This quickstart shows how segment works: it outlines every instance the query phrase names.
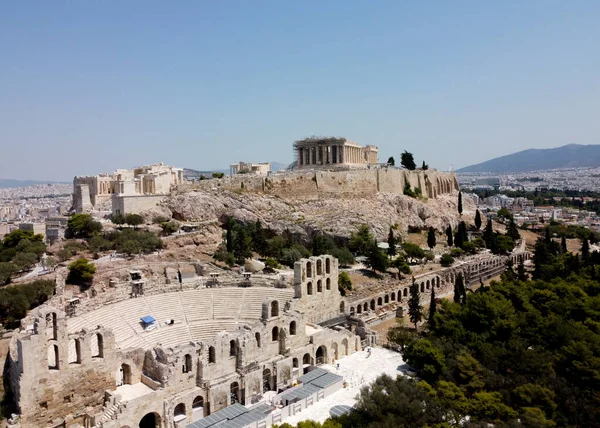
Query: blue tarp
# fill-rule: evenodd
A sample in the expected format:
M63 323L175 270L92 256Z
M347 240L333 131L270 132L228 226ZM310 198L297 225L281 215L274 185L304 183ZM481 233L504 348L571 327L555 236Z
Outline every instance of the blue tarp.
M141 317L141 321L146 324L150 324L156 322L155 318L151 316L143 316L145 317Z

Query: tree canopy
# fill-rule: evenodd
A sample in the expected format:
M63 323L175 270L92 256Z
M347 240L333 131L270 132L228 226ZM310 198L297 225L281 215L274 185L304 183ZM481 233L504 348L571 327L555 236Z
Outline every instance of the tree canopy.
M401 155L401 165L405 167L406 169L411 170L411 171L416 169L416 165L415 163L413 154L408 152L405 150Z

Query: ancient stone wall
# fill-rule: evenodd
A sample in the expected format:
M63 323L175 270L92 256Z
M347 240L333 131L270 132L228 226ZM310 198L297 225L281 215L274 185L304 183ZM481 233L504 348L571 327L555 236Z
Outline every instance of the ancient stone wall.
M319 170L297 171L274 174L268 177L246 176L240 176L226 177L222 179L208 180L182 184L177 187L177 192L185 192L193 190L207 190L217 188L233 191L242 191L260 192L276 195L283 198L299 197L312 198L323 196L365 197L381 192L397 194L403 194L406 181L410 184L411 189L420 188L423 195L430 198L436 198L441 194L449 194L459 190L458 182L454 173L442 172L435 170L421 170L411 171L388 167L376 168L341 170Z
M138 214L151 209L155 207L167 198L163 195L112 195L112 214Z

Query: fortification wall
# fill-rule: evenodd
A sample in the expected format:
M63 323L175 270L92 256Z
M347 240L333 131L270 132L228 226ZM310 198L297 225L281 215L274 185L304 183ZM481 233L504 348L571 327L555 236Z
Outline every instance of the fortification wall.
M380 192L399 194L403 194L406 181L410 184L412 189L420 188L423 195L430 198L436 198L441 194L448 194L459 190L457 178L454 173L431 170L421 170L411 171L386 167L355 170L322 170L298 171L275 174L267 177L244 175L187 183L177 186L177 192L181 193L193 190L206 190L218 188L233 191L242 191L260 192L276 195L283 198L290 197L296 198L300 197L311 198L338 195L364 197Z

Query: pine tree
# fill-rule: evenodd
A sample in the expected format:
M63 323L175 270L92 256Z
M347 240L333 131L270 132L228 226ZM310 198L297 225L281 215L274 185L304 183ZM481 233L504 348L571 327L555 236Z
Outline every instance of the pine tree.
M235 224L235 220L231 217L227 217L226 230L226 249L229 254L233 251L233 228Z
M415 170L416 168L416 163L415 165L413 154L408 152L405 150L401 155L401 165L405 167L406 169L411 170Z
M584 263L588 261L589 260L590 252L589 242L587 238L583 238L582 242L581 253L581 258Z
M387 164L391 166L395 166L395 160L393 156L390 156L388 159Z
M432 249L436 246L436 242L435 229L434 231L433 227L430 227L428 232L427 243L429 248Z
M525 269L524 262L521 260L518 265L517 276L519 281L526 281L527 279L527 275L525 271Z
M428 321L430 329L436 328L435 327L435 318L434 318L437 308L436 309L435 292L435 287L433 287L431 291L431 297L429 311Z
M428 170L428 165L424 162L426 161L423 161L422 166L422 170Z
M415 326L415 331L417 328L417 324L423 319L422 309L418 287L413 276L413 282L410 288L410 296L408 304L409 319Z
M464 304L466 301L466 292L462 272L460 272L457 277L455 282L454 289L454 302Z
M566 239L564 235L561 240L561 249L563 253L566 253L568 251L567 246Z
M494 237L493 234L493 227L491 218L488 218L488 220L485 228L482 235L482 238L486 244L486 248L491 248L492 244L492 241Z
M480 211L477 208L474 221L476 229L479 230L480 230L482 223Z
M460 216L462 216L463 209L462 202L462 193L463 192L459 191L458 200L458 211Z
M448 246L451 247L453 246L453 233L451 225L448 225L447 230L446 228L447 242Z
M515 223L513 219L511 218L507 227L506 235L510 237L516 243L520 238L520 234Z
M546 245L550 246L552 242L551 236L550 233L550 229L551 228L547 227L545 229L545 241Z
M468 242L468 236L465 222L461 221L458 226L458 227L454 240L455 247L462 248L465 242Z
M264 255L267 251L267 246L266 235L265 231L262 226L261 222L257 219L255 223L254 229L252 235L252 246L255 251L262 255Z
M394 236L393 230L392 226L391 228L390 226L387 240L388 246L387 252L388 256L392 257L396 255L397 254L396 247L396 240Z

